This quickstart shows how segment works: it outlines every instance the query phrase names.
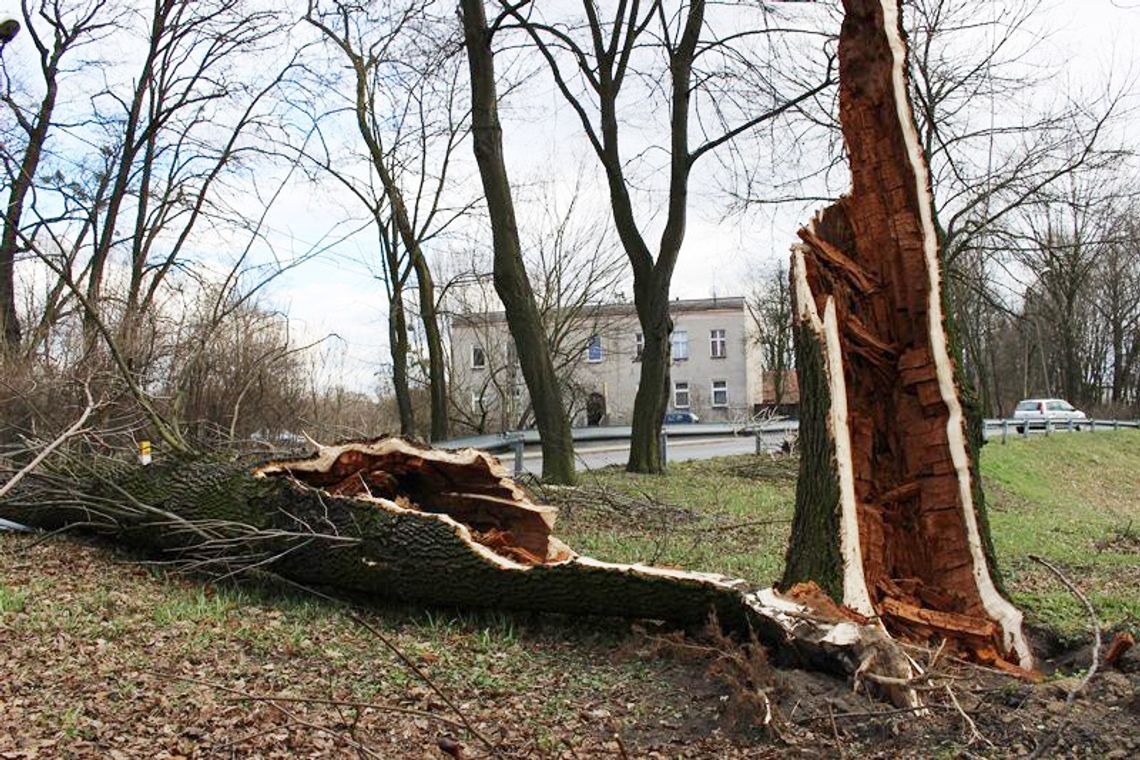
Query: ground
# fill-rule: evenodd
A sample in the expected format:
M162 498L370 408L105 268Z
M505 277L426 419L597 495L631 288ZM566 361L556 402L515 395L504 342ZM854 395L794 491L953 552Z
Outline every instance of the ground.
M901 713L832 677L770 667L759 649L739 646L707 631L676 632L611 620L358 605L374 632L366 631L340 607L266 582L218 585L169 572L104 544L0 534L0 757L356 756L407 757L486 756L489 750L459 722L459 712L504 756L754 757L795 755L992 756L1028 754L1127 757L1140 755L1140 659L1134 651L1113 668L1099 672L1067 713L1066 698L1088 667L1089 622L1081 604L1028 555L1046 556L1089 593L1103 624L1116 632L1140 625L1140 435L1123 432L1055 436L986 447L982 462L996 547L1009 591L1026 610L1050 676L1033 685L962 665L942 662L962 713L945 690L931 691L929 716ZM632 476L613 469L590 474L581 489L535 489L562 509L557 532L578 550L608 560L646 562L728 573L766 584L779 577L790 522L796 466L794 459L746 456L672 466L667 477ZM385 639L405 654L428 681L394 656ZM762 726L766 702L772 707L772 724Z

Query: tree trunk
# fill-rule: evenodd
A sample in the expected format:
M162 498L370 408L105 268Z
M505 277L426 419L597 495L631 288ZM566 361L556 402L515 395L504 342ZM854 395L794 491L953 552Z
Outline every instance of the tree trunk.
M392 375L393 389L399 414L401 434L405 436L415 436L415 420L408 379L407 362L409 347L402 287L397 280L393 285L393 294L389 302L389 340L393 371Z
M635 398L630 439L630 453L626 471L640 473L661 473L664 465L661 459L660 441L663 419L669 402L672 322L668 310L667 283L665 294L644 292L635 297L644 340L638 389Z
M30 124L22 124L27 133L28 143L16 174L11 179L0 238L0 338L4 351L14 353L18 350L21 339L21 331L16 304L14 281L16 252L21 247L20 228L26 199L33 186L53 116L58 90L56 79L57 55L53 56L44 68L45 92L35 116L35 121Z
M840 38L840 114L853 177L852 192L821 212L800 234L802 243L793 248L793 290L798 322L796 348L801 387L801 468L793 527L783 585L812 579L839 601L865 616L878 616L892 632L919 640L947 638L960 653L1000 666L1031 668L1033 660L1022 630L1022 614L1000 593L977 468L980 427L968 424L952 320L947 308L929 180L907 95L905 54L898 0L845 0L846 14Z
M858 670L904 679L912 674L905 656L880 628L821 599L817 589L806 585L785 596L716 574L607 563L580 556L551 534L556 510L534 504L494 457L469 449L453 452L424 449L399 438L322 447L312 458L275 462L251 469L232 462L183 459L160 460L149 466L124 465L92 475L88 482L71 484L57 476L32 476L0 502L0 517L43 528L84 527L154 551L192 568L225 575L256 567L297 581L401 601L663 620L702 625L714 611L722 626L746 634L752 631L775 649L779 661L851 675ZM914 707L917 699L910 689L893 689L888 695L901 706Z
M522 257L510 186L502 151L502 132L497 112L497 96L490 31L487 27L482 0L461 0L460 6L471 78L473 145L491 220L494 254L494 281L496 292L503 303L510 333L514 340L520 365L532 402L543 454L543 479L555 483L567 484L575 482L575 474L570 423L562 403L559 379L553 365L546 336Z
M418 284L419 308L429 355L429 386L431 421L429 441L447 440L449 433L449 419L446 356L444 350L435 298L434 282L429 265L417 245L412 258L412 263L415 270Z

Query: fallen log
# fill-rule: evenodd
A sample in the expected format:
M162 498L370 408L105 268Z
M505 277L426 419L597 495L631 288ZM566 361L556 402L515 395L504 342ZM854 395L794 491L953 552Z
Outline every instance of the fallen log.
M811 585L784 595L717 574L603 562L579 555L552 534L556 510L534 503L494 457L471 449L451 452L426 448L395 438L322 447L310 458L278 461L251 468L220 461L174 459L145 466L123 466L80 483L47 473L31 479L31 484L0 503L0 516L50 530L78 526L163 552L163 556L191 568L230 575L256 566L296 581L379 597L426 604L656 619L683 624L702 624L713 614L728 628L753 632L774 650L776 661L848 675L865 672L906 680L911 674L909 660L881 629L833 605L815 605ZM918 704L912 690L894 687L888 696L902 707Z
M822 211L801 232L792 253L792 278L801 405L801 466L792 536L782 586L814 580L836 600L909 640L946 641L963 655L1017 672L1034 666L1019 612L1003 595L997 578L977 465L980 431L970 427L956 358L955 333L947 303L929 173L917 133L907 87L906 47L898 0L844 0L845 16L839 43L840 118L852 172L852 191Z

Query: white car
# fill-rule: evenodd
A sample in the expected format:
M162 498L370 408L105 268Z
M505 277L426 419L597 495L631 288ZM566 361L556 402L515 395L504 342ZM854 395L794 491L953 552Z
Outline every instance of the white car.
M1072 406L1069 402L1061 399L1027 399L1019 402L1013 414L1013 419L1021 423L1017 427L1019 433L1024 433L1026 425L1033 427L1044 427L1047 421L1052 422L1054 426L1067 425L1069 420L1073 420L1075 428L1079 430L1087 418L1086 414Z

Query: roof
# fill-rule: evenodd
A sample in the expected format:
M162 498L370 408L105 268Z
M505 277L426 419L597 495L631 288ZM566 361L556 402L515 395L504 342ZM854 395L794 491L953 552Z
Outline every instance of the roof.
M670 314L690 312L723 311L743 311L745 307L745 298L741 296L714 297L709 298L695 299L675 299L670 301L669 308ZM622 302L624 303L590 304L581 307L584 314L592 316L636 316L636 311L633 302ZM489 322L505 321L505 312L501 311L461 313L454 317L457 323L485 324Z

